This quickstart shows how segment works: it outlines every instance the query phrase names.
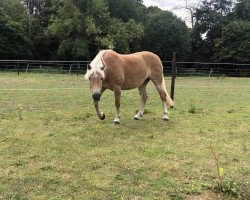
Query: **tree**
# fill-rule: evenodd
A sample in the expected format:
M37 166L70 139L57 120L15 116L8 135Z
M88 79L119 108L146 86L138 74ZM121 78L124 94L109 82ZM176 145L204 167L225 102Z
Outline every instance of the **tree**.
M200 6L201 0L200 0L196 3L195 4L192 0L191 3L189 0L185 0L185 5L178 6L174 9L185 9L189 12L190 16L190 18L191 28L193 29L195 22L195 13L196 9Z
M136 21L132 19L125 23L120 20L121 19L117 19L113 18L115 19L111 19L111 22L109 28L106 33L107 35L101 39L106 40L108 41L107 45L105 42L99 42L100 45L107 48L107 47L118 51L124 53L128 53L132 50L135 50L137 42L135 41L141 38L143 34L143 28L141 24L136 23Z
M222 36L219 38L215 40L215 49L214 47L215 54L219 62L227 62L246 63L250 63L250 21L231 21L227 26L223 27L222 32Z
M57 37L60 41L58 50L58 54L65 59L70 59L89 58L97 53L96 50L104 48L111 48L121 52L130 52L129 45L135 40L141 37L143 33L143 28L140 23L135 22L134 20L130 20L127 22L123 22L122 20L110 17L107 5L105 0L62 0L54 4L57 6L56 13L52 19L52 22L47 29L47 35Z
M31 57L31 42L28 37L26 32L21 24L12 20L6 15L0 12L0 31L1 29L0 36L0 59L27 59Z
M29 16L28 27L30 35L30 37L33 42L33 52L34 59L55 59L59 41L55 37L49 36L45 34L45 31L49 24L49 21L52 15L55 14L55 10L52 4L52 0L26 0L25 7Z
M27 19L27 15L23 6L19 0L2 0L0 3L0 31L1 29L0 36L0 59L26 59L31 58L32 54L31 51L32 45L31 41L28 36L28 32L26 32L25 20Z
M236 19L241 20L250 20L250 1L248 0L238 0L238 1L235 6L234 11L234 12Z
M130 21L128 20L133 19L136 21L141 21L143 20L144 12L146 8L142 3L142 0L107 0L108 4L108 9L112 18L118 18L125 22Z
M192 31L192 59L200 61L212 61L216 58L213 56L214 40L221 36L221 31L223 26L229 22L226 16L230 12L232 4L232 0L214 0L210 1L206 0L203 0L201 6L195 10L195 14L196 22L194 27ZM205 38L204 36L205 33Z
M171 60L172 52L177 52L179 60L184 60L188 59L190 52L190 32L185 23L185 22L178 18L172 13L168 11L160 11L156 8L150 8L149 6L150 11L148 14L147 19L145 25L145 36L142 41L144 49L154 52L159 55L162 59L167 60Z
M22 3L21 4L21 0L1 0L0 3L0 13L4 14L9 17L9 19L22 24L24 25L24 23L27 19L27 13L26 13Z
M192 4L188 3L188 0L185 0L185 9L187 9L189 11L191 24L191 28L195 27L194 26L195 18L195 10L199 7L201 0L199 0L199 3L198 1L197 5Z

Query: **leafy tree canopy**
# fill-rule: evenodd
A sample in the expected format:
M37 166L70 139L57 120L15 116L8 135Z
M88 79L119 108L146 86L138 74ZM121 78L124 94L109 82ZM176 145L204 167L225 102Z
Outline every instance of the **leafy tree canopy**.
M177 52L178 58L180 60L184 60L189 57L190 49L190 32L185 23L170 12L168 11L159 11L157 8L151 7L148 13L147 19L145 25L145 36L143 40L143 49L155 52L157 54L164 60L171 60L172 52Z
M0 31L1 29L0 36L0 58L3 59L29 59L31 56L31 42L27 36L23 27L19 22L16 22L12 20L6 15L0 12Z
M127 53L142 50L149 50L154 52L159 55L162 59L167 60L171 59L172 52L176 50L178 60L186 60L191 58L194 61L206 61L241 62L246 61L249 56L248 47L248 24L250 20L250 0L238 0L232 9L232 0L202 0L198 7L194 10L195 24L192 30L187 28L183 21L168 11L162 11L160 8L151 6L149 7L144 6L142 0L0 0L0 59L23 59L27 58L38 59L61 59L65 60L76 59L90 59L95 56L99 49L105 49L110 48L122 53ZM228 38L233 40L230 45ZM232 39L237 37L237 42ZM240 54L245 55L241 57Z
M196 9L195 14L196 22L194 27L192 31L192 54L193 60L196 59L199 61L214 61L213 51L214 45L214 39L221 37L221 31L223 26L229 22L226 17L231 10L232 4L232 0L213 0L209 1L207 0L203 0L200 6ZM204 37L204 33L206 38L201 38Z
M215 54L219 62L227 62L246 63L250 63L250 56L249 58L250 52L250 21L231 21L227 26L223 27L222 32L222 36L219 38L215 40Z
M239 0L236 4L234 10L235 15L237 19L242 20L250 20L250 1L248 0Z
M62 56L68 55L74 58L80 58L84 56L88 57L96 53L96 50L104 48L110 48L126 53L130 51L129 44L143 35L143 28L141 24L131 19L127 22L123 22L122 20L115 18L111 18L108 9L107 5L105 0L61 0L59 5L56 8L56 13L53 17L46 33L59 38L60 42L58 50L58 54Z
M23 6L19 0L2 0L0 3L0 55L0 59L26 59L31 58L32 54L31 55L31 50L32 44L30 40L26 31L27 30L25 25L27 19L27 15Z
M118 18L125 22L131 20L129 19L133 19L137 21L142 21L143 19L144 13L146 9L147 8L143 5L143 1L141 0L107 0L108 4L108 6L111 17Z

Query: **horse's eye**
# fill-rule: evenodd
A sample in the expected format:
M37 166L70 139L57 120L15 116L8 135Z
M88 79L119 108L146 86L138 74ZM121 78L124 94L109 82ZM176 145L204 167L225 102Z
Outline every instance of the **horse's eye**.
M103 77L101 77L101 80L103 80Z

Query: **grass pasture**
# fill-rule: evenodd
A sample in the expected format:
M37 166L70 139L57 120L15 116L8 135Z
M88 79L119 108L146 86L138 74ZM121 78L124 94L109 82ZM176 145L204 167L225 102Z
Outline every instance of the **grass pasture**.
M250 199L249 183L250 179L250 79L240 78L181 77L176 79L175 100L175 108L170 110L170 121L166 123L162 121L162 105L157 92L150 82L147 89L148 93L147 112L141 121L135 121L131 119L139 107L139 98L137 90L124 91L122 95L121 110L121 125L117 126L111 124L115 116L114 95L109 91L105 92L101 100L100 109L106 113L106 118L103 122L96 116L88 85L82 76L59 75L55 74L29 74L0 73L0 199L141 199ZM220 176L223 182L221 192L215 192ZM219 176L216 161L211 148L218 157L220 171ZM166 78L168 89L171 79Z

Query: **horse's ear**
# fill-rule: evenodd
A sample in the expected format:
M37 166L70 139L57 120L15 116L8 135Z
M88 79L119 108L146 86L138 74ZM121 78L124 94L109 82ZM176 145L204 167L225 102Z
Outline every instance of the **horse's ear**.
M91 70L91 67L88 63L87 65L87 69L90 70Z

